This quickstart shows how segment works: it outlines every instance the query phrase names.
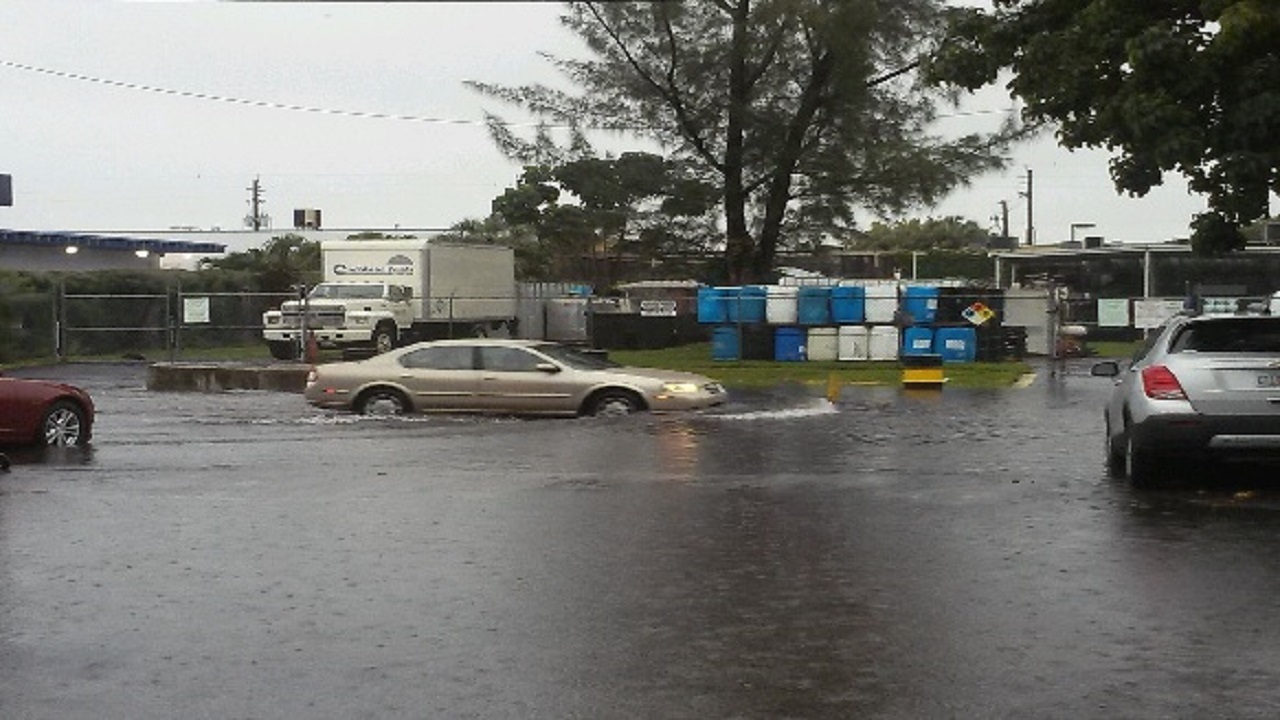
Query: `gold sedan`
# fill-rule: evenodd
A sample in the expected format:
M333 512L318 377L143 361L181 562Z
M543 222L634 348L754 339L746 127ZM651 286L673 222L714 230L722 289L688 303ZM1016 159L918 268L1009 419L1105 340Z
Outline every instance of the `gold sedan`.
M363 360L317 365L309 374L304 394L311 405L366 414L400 414L414 412L470 412L521 415L620 415L640 411L696 410L722 404L727 396L722 385L704 376L667 370L621 366L599 353L548 341L500 339L466 339L417 343Z

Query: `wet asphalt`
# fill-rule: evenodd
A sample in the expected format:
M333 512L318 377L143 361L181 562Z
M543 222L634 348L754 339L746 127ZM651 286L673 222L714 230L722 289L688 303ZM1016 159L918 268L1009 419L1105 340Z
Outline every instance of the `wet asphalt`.
M1266 472L1208 474L1174 491L1140 492L1107 477L1102 464L1101 404L1110 386L1080 363L1018 389L917 391L847 386L833 404L811 386L736 393L730 405L701 414L572 421L440 417L373 419L312 410L297 395L256 391L203 394L147 392L143 365L72 365L13 373L70 379L92 391L100 410L91 448L11 453L15 466L0 478L0 718L1270 718L1280 713L1280 492Z

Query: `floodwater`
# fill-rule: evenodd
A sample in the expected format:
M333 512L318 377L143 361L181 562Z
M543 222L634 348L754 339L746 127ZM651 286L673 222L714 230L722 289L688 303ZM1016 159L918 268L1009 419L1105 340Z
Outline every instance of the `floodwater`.
M312 410L297 395L263 392L176 394L148 392L140 366L66 366L42 371L85 385L100 406L94 444L87 450L13 453L14 469L0 478L0 718L888 718L1275 717L1280 711L1280 492L1255 472L1246 482L1216 476L1188 489L1141 493L1106 477L1101 460L1101 404L1111 386L1081 365L1018 389L987 391L846 387L834 403L807 386L735 394L730 405L702 414L607 419L364 418Z

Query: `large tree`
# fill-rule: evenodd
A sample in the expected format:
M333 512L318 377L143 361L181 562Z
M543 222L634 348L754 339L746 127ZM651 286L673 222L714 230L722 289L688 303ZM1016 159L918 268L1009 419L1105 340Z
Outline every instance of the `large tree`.
M714 201L714 190L689 175L683 166L650 153L628 152L615 159L583 158L552 166L536 165L526 167L518 183L493 201L493 213L511 226L527 226L536 233L541 264L537 275L547 279L588 279L600 286L611 284L608 259L626 256L635 260L658 263L666 256L706 251L708 238L716 231L707 214Z
M837 238L853 225L859 207L886 214L933 202L974 173L1001 165L999 137L972 135L948 139L930 134L940 95L920 83L914 71L941 28L942 0L707 0L696 2L571 2L562 22L583 40L592 55L585 59L549 57L582 91L579 96L541 85L510 88L473 82L481 92L520 105L541 117L544 123L532 141L520 140L500 118L490 116L490 127L501 149L526 164L557 162L592 154L587 130L613 130L657 141L673 158L695 164L703 179L719 188L724 228L724 247L731 282L761 281L770 277L778 249L823 235ZM551 139L557 129L568 129L567 147L559 149Z
M994 11L956 10L951 36L931 66L934 77L972 90L1008 77L1008 90L1025 101L1023 115L1029 122L1055 124L1061 144L1069 148L1098 147L1115 151L1110 170L1117 190L1140 196L1161 183L1166 172L1175 171L1188 178L1191 189L1207 196L1210 210L1194 219L1193 244L1200 253L1214 254L1243 246L1239 227L1268 214L1269 194L1280 189L1280 1L1267 0L996 0Z

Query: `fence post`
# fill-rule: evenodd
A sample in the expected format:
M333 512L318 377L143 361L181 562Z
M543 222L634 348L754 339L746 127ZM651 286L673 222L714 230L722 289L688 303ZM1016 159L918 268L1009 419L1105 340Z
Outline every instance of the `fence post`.
M58 362L63 362L65 358L64 340L65 340L64 326L66 318L65 301L65 279L60 276L55 289L53 308L54 338L53 336L55 357Z
M180 281L176 281L173 292L166 292L166 317L169 325L168 340L169 358L171 363L176 362L180 352L180 343L181 321L178 315L182 307L182 293ZM176 293L176 309L175 306L175 291Z

